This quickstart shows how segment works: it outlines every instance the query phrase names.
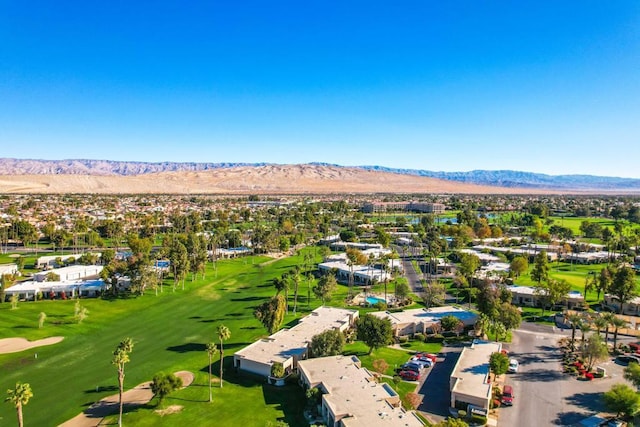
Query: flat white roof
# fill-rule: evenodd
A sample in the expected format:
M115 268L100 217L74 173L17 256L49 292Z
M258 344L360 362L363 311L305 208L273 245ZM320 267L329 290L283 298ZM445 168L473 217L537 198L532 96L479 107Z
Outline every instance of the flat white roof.
M523 295L536 296L536 288L532 287L526 286L511 285L506 287L512 294ZM565 298L572 299L584 299L584 296L578 291L570 291Z
M397 325L412 323L436 323L443 317L451 315L455 316L466 324L474 324L477 318L476 314L463 309L451 306L444 306L442 307L433 307L429 309L423 308L405 310L397 312L385 311L374 312L370 314L383 319L386 318L390 320L393 326Z
M360 361L354 356L332 356L300 361L298 366L313 387L321 385L328 393L323 395L324 402L346 427L399 426L418 427L424 424L411 412L407 412L400 407L394 407L392 403L397 402L399 398L396 392L386 383L377 383L372 375L367 369L360 367Z
M275 362L284 362L294 355L304 354L308 346L314 336L329 329L342 328L345 324L349 325L351 320L358 316L358 311L331 307L322 306L314 310L307 316L301 319L298 324L289 329L283 329L268 337L255 342L235 353L236 356L241 357L257 362L269 365Z
M488 399L491 393L491 388L492 384L488 382L489 368L489 360L492 353L501 351L501 344L492 342L476 341L470 346L463 349L450 377L457 379L451 391L482 399Z
M83 274L94 275L98 274L104 267L100 265L71 265L73 266L62 267L40 272L34 274L34 277L46 276L50 273L54 273L61 276L66 275L77 273Z

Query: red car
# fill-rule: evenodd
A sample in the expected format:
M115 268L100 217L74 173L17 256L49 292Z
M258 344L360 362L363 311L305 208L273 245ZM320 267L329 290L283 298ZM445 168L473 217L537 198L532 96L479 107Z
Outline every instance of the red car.
M640 353L640 342L636 342L634 343L630 343L629 346L632 352L636 353Z
M437 358L437 355L428 353L417 353L413 356L423 360L425 358L430 360L435 363Z
M417 372L409 370L404 370L399 372L399 376L403 379L409 381L416 381L419 379L419 375Z
M506 385L503 388L501 401L503 405L509 406L513 406L514 395L512 386Z

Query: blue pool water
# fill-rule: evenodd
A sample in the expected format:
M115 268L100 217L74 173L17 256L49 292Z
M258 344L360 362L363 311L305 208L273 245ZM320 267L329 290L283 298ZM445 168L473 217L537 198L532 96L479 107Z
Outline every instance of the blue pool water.
M378 303L378 302L385 303L386 303L385 299L381 298L373 297L367 297L366 300L367 303L371 305L374 305Z

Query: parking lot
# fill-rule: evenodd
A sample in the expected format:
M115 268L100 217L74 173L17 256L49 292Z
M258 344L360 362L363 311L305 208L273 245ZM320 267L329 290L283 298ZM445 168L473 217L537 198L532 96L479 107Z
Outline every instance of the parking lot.
M625 382L622 374L624 367L610 360L597 364L607 369L607 377L590 381L581 381L573 377L562 373L561 354L556 344L560 337L569 336L570 332L553 332L550 328L531 325L525 330L514 331L512 343L505 346L509 351L509 355L520 362L518 373L507 375L506 383L513 386L515 398L513 407L505 407L498 410L498 425L507 427L514 426L524 427L533 426L561 425L565 426L573 424L598 412L605 410L602 400L602 393L609 390L614 383Z

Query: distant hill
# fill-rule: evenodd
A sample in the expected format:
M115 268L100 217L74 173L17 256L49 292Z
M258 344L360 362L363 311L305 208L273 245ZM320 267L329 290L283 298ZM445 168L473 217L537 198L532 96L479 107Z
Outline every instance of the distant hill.
M390 168L382 166L360 166L349 168L335 164L321 163L313 163L306 165L290 165L297 166L341 168L431 178L468 184L526 190L539 190L591 192L640 192L640 179L595 176L591 175L549 175L537 173L506 170L491 171L485 170L476 170L468 172L442 172L423 170ZM135 176L171 172L202 172L243 167L250 168L257 168L265 166L284 166L265 163L211 163L189 162L133 162L80 159L58 160L44 160L0 158L0 175L10 176L23 175L77 175L100 176Z

